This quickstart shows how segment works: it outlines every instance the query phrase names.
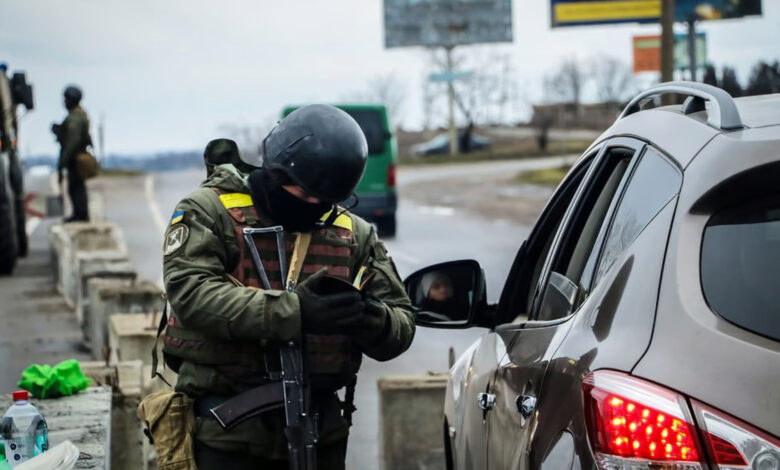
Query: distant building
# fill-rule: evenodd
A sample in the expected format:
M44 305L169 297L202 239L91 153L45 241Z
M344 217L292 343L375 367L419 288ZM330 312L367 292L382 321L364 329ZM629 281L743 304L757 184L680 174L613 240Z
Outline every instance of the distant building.
M597 103L576 105L569 103L559 103L557 104L534 105L531 123L535 125L545 124L550 127L561 128L594 129L605 129L613 123L623 108L623 103Z

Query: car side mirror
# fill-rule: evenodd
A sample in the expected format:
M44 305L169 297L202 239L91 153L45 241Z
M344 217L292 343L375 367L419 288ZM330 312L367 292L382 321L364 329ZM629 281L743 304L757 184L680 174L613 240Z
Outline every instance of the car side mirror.
M440 328L466 328L472 326L477 313L486 308L486 294L484 272L476 260L460 260L437 264L424 268L407 277L404 282L407 291L415 311L415 321L416 325Z

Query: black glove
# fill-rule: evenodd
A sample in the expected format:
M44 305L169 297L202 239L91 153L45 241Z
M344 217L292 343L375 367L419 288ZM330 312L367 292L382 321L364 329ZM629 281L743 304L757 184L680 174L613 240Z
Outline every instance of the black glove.
M390 318L388 312L388 307L383 303L369 294L369 298L364 303L365 306L362 314L358 320L348 326L348 331L351 337L356 341L363 344L369 344L387 335L387 332L390 327Z
M363 314L366 305L358 291L334 293L321 292L320 283L328 271L324 268L295 287L299 302L303 328L305 332L325 334L336 334L345 333L350 325L355 324Z

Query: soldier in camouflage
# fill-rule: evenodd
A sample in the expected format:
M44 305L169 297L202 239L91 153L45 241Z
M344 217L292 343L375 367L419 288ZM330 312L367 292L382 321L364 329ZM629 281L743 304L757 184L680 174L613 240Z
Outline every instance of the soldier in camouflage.
M247 420L225 432L208 410L251 388L279 379L279 342L304 336L311 378L313 404L321 419L317 458L319 469L344 469L351 403L342 403L335 391L353 385L363 354L380 361L391 360L410 346L415 331L411 303L389 255L370 224L335 204L350 198L366 166L367 144L358 124L344 112L327 105L309 105L289 114L264 140L260 158L245 162L256 168L247 175L230 163L215 166L207 182L177 205L165 237L163 270L166 291L173 310L164 339L165 362L179 373L176 388L196 400L195 459L199 469L288 468L283 409L276 409ZM312 234L295 291L284 290L274 238L255 240L272 289L263 289L241 234L244 227L267 227L277 225L284 226L288 260L297 233ZM370 279L362 291L328 292L328 275L352 284L357 278Z
M68 193L74 213L65 221L89 221L87 192L85 182L78 173L76 169L77 154L85 151L92 143L89 131L89 120L87 114L80 105L82 98L82 93L80 89L71 85L64 90L64 104L69 114L62 123L53 125L52 130L61 146L58 167L58 179L61 186L63 177L63 171L67 169L68 187Z

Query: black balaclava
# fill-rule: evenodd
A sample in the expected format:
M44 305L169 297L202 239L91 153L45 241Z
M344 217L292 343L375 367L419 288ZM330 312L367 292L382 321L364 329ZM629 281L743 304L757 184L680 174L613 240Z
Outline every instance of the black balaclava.
M278 172L270 172L264 168L259 168L251 172L248 182L254 202L258 210L268 214L274 222L283 226L285 230L292 232L308 232L317 227L322 216L329 210L333 208L333 204L325 202L315 203L309 203L288 192L282 186L286 184L295 184Z

